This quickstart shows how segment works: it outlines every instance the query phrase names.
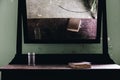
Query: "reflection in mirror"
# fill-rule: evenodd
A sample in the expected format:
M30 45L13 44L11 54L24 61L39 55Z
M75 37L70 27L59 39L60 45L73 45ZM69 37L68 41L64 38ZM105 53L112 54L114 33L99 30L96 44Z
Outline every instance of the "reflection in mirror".
M99 33L98 28L100 29L97 23L98 23L98 0L26 0L25 4L26 6L26 19L27 17L26 25L24 30L25 34L25 42L28 43L44 42L46 43L53 42L57 42L57 43L61 42L65 43L63 42L85 42L83 41L89 42L89 40L94 42L95 41L99 39L100 37Z

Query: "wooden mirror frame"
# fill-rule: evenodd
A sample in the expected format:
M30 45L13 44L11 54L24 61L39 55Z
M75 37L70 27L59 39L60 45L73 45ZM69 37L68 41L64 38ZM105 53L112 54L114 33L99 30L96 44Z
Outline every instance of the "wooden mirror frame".
M102 34L103 40L102 38L103 44L103 53L101 54L36 54L36 64L68 64L70 62L88 61L94 64L111 64L115 62L110 58L108 51L108 43L107 28L107 19L106 14L107 16L106 11L106 0L101 0L102 6L102 17L103 15L102 22L103 23L102 26L103 26L102 29L103 30ZM19 0L18 11L18 21L17 36L17 46L16 55L12 62L9 64L27 64L28 60L27 62L27 54L22 54L22 7L21 9L22 0Z

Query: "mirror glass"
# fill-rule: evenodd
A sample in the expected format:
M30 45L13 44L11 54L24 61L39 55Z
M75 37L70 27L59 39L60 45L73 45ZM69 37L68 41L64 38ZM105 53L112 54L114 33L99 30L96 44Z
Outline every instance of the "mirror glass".
M101 18L100 15L101 14L100 9L102 8L100 8L98 0L25 0L24 10L25 14L24 19L23 17L24 25L24 39L25 43L84 43L82 42L89 43L89 42L91 43L100 42L100 26L101 22L99 22Z

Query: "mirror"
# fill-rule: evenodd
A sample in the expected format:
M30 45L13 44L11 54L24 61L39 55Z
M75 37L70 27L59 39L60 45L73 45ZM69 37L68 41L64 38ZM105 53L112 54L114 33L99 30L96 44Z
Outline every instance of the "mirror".
M23 13L24 31L24 42L27 43L97 43L95 42L99 43L100 42L101 18L101 9L100 0L23 0L24 3L23 8Z

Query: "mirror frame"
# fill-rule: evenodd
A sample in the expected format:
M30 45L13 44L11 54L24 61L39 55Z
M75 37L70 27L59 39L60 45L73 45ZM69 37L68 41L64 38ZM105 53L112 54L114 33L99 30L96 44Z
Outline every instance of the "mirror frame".
M106 10L106 0L101 0L102 4L102 24L103 22L102 27L103 25L102 30L103 31L102 34L103 40L102 38L103 44L103 53L101 54L36 54L36 62L37 66L39 64L48 64L46 65L51 64L68 64L69 62L73 62L88 61L92 63L93 64L113 64L114 62L110 57L108 51L108 43L107 28L107 19L106 15L107 17ZM22 14L22 10L21 6L22 4L22 0L17 0L19 1L18 10L18 21L17 36L17 44L16 48L17 48L16 52L16 56L15 57L10 64L28 64L27 61L28 63L27 58L28 58L27 54L22 54L22 19L23 15Z

